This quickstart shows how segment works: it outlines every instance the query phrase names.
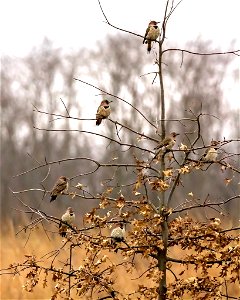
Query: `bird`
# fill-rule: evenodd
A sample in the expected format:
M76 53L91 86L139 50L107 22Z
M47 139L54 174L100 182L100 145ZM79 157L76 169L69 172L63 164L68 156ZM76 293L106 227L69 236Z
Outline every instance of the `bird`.
M211 141L211 146L207 149L206 150L202 157L201 156L200 161L211 162L215 162L217 158L218 154L217 149L218 149L217 144L218 146L218 142L216 141Z
M125 229L123 223L119 223L119 225L112 230L111 233L111 240L113 245L114 245L118 242L120 242L124 241L125 237Z
M63 237L65 237L67 232L68 226L68 225L72 225L75 220L75 214L72 208L73 207L68 207L65 213L62 215L61 220L59 224L59 234ZM63 223L64 222L66 223Z
M154 149L155 150L161 149L170 150L172 149L176 142L176 136L180 135L179 134L175 132L171 132L173 133L170 133L170 135L165 137Z
M109 103L113 101L111 101L104 99L106 100L101 101L101 103L97 110L96 117L96 125L99 126L101 124L102 120L102 119L106 119L110 114L111 110L109 104Z
M58 179L50 193L51 198L50 201L50 202L54 201L57 197L59 195L68 190L68 184L67 177L63 176L60 176L59 179Z
M151 45L152 41L156 41L160 34L160 30L158 26L156 25L160 22L153 21L150 21L150 22L146 30L146 32L143 41L143 45L144 43L148 44L147 48L147 52L150 53L151 51Z

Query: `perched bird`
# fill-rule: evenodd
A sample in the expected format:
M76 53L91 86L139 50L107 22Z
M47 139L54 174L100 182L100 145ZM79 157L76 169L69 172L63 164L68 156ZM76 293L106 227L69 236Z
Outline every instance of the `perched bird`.
M124 241L125 237L125 229L123 223L119 223L119 226L116 227L112 230L111 234L112 244L114 245L118 242Z
M63 237L65 237L67 232L68 226L67 224L72 225L75 220L75 214L72 208L73 207L68 207L65 213L62 215L61 220L62 220L59 224L59 234ZM64 222L66 223L63 223Z
M218 152L217 153L218 146L217 148L218 143L217 141L213 141L212 140L211 145L208 149L207 148L204 154L200 159L200 161L211 162L215 162L217 158Z
M151 45L152 41L156 41L160 34L160 30L158 26L157 25L159 22L154 21L150 21L150 22L147 28L143 42L144 45L144 43L148 44L147 49L148 53L150 53L151 49Z
M66 177L65 176L61 176L57 181L54 186L50 194L51 197L50 202L54 201L57 197L59 195L68 190L68 182Z
M168 136L167 136L163 139L164 140L160 142L157 147L154 148L154 150L163 149L166 151L167 150L171 150L175 144L176 142L176 136L180 134L173 132Z
M102 120L102 119L106 119L110 114L111 110L109 104L111 102L113 102L108 100L103 100L98 108L96 116L96 124L97 126L101 124Z

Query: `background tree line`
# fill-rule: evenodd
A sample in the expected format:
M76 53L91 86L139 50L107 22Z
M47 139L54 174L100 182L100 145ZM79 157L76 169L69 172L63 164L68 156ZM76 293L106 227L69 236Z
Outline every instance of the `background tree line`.
M154 66L152 56L145 56L145 48L140 48L138 39L120 34L114 36L109 36L107 40L98 44L95 50L81 49L77 52L65 53L60 49L56 49L47 38L39 47L33 49L27 56L22 58L2 57L1 84L2 129L1 140L1 203L3 220L11 216L17 225L21 216L12 209L18 207L18 203L11 193L9 187L15 190L32 187L41 188L41 182L46 175L47 169L41 169L35 175L12 177L45 161L59 160L68 157L89 156L90 152L101 161L107 161L107 147L111 149L112 157L116 156L120 162L125 162L127 154L108 141L104 143L94 137L90 139L69 130L94 130L94 120L82 122L55 119L51 116L37 113L36 109L52 113L65 114L64 102L69 112L80 118L93 119L102 95L93 95L91 89L92 101L86 100L86 92L82 93L81 86L74 81L72 77L81 77L105 90L129 100L133 106L137 107L149 117L154 124L158 125L155 115L156 110L160 113L154 101L158 95L158 87L154 79ZM165 63L167 115L170 120L186 117L189 106L197 113L201 111L209 114L208 121L203 124L203 130L209 133L204 143L209 144L212 138L217 139L230 132L232 137L239 137L239 111L235 110L230 111L227 102L223 100L222 80L232 60L232 56L193 56L189 54L170 53ZM216 170L214 165L209 171L210 176L201 175L201 181L193 175L190 182L185 182L185 186L199 197L206 196L205 191L212 187L217 198L227 198L236 192L224 184L224 178L230 178L236 183L238 179L224 172L221 184L215 180ZM113 102L111 118L133 127L139 132L149 133L149 124L140 118L133 108L126 109L125 103ZM89 163L83 162L79 165L67 162L60 167L53 167L44 186L49 190L63 168L66 175L83 173L89 169ZM76 178L75 183L79 181L94 191L98 191L102 178L108 178L104 168L101 173L88 178L81 182L81 178ZM198 39L187 44L186 48L205 53L211 48L211 43ZM50 206L48 198L42 199L33 191L30 198L26 193L29 203L33 201L43 208L47 205L49 211L57 209ZM73 207L83 213L93 206L95 202L83 203L75 201ZM32 127L40 127L53 130L57 121L65 130L64 134L37 130ZM167 132L174 130L183 133L185 129L177 122L167 122ZM239 207L236 201L229 203L228 211L235 220L238 216L236 206ZM113 122L110 126L104 126L101 130L116 139L116 131ZM122 182L127 182L132 175L127 170L118 169ZM180 187L177 192L179 200L185 196ZM124 139L131 141L132 137L127 131ZM184 143L185 139L183 134L177 144ZM61 209L64 198L60 198L58 208ZM199 183L203 187L199 191ZM231 152L236 149L227 149ZM212 116L218 116L218 120Z

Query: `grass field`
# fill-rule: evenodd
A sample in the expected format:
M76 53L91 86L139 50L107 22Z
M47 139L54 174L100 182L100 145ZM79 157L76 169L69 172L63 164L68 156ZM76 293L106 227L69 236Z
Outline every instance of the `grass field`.
M24 232L16 236L13 226L9 224L7 233L1 235L1 269L7 268L11 263L24 261L26 255L30 255L35 254L38 258L49 252L62 246L62 238L58 235L51 235L50 240L42 229L43 228L34 229L26 245L26 243L28 236ZM25 282L25 278L18 275L13 276L11 275L0 276L1 284L1 299L50 299L51 296L54 290L55 283L50 280L47 283L47 287L43 288L42 283L38 284L33 290L33 292L29 293L22 288ZM122 291L133 291L139 283L142 283L144 276L137 280L128 280L127 278L128 274L122 269L120 273L117 274L118 281ZM136 270L131 274L132 278L138 278L143 273L146 262L142 259L136 262ZM74 257L73 264L78 267L81 260L81 253L77 252ZM229 289L232 296L238 296L239 288L236 284ZM58 262L55 263L60 265L61 259L66 259L68 252L63 250L58 257ZM184 278L195 276L195 272L190 269L183 274ZM111 259L116 262L122 258L119 253L111 255ZM179 267L173 271L178 275L183 269ZM172 254L174 256L179 257L180 252L176 255L176 248ZM217 270L212 269L211 275L217 274ZM169 280L173 280L173 275L169 272ZM74 299L85 299L81 298L73 296ZM186 297L185 300L193 298Z
M58 249L62 246L63 242L62 238L57 234L47 237L45 233L41 228L33 230L28 241L28 235L24 233L16 236L13 226L9 224L7 233L1 235L1 264L0 268L3 269L7 268L10 264L23 261L26 259L25 255L35 255L39 258L49 252ZM48 279L47 287L43 288L42 283L38 284L31 293L24 290L23 285L25 284L26 278L18 275L4 275L0 276L1 292L1 299L50 299L51 295L53 294L55 283ZM126 284L126 277L122 276L122 274L118 274L118 282L123 287L122 291L129 289L129 283ZM55 264L61 266L61 261L65 260L69 253L67 248L65 252L64 249L58 257L58 260ZM79 266L81 259L81 254L79 252L74 254L73 265ZM142 272L143 268L138 262L138 271L132 273L133 277L138 277ZM130 282L131 289L137 287L139 281ZM112 258L115 262L121 259L118 254L113 254ZM78 296L76 299L80 299ZM73 297L75 299L74 294Z

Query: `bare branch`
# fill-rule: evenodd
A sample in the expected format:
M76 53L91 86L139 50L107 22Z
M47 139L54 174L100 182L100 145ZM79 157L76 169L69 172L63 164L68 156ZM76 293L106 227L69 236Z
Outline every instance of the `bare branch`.
M79 79L75 78L72 78L75 80L81 82L98 90L102 92L119 100L122 101L130 106L140 114L149 124L155 128L157 127L153 124L153 123L149 121L145 115L138 109L130 103L122 98L121 98L117 96L107 92L89 83Z
M141 37L143 40L144 36L137 34L134 32L129 31L118 27L110 23L102 7L101 2L102 1L98 0L99 5L102 13L105 19L107 24L112 27L123 32L125 32L135 36L140 37Z
M162 54L166 53L170 51L178 51L183 53L187 53L195 55L205 56L218 55L224 55L231 54L235 55L240 56L240 50L236 50L221 52L210 52L206 53L196 52L184 49L176 48L168 48L170 49L166 49L162 51Z

